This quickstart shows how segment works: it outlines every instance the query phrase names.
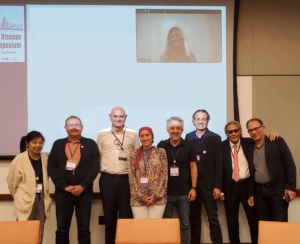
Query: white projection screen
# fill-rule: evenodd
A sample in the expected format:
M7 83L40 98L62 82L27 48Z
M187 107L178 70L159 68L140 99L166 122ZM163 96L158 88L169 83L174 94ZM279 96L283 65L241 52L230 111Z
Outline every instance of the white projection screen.
M196 109L206 109L210 114L209 128L225 138L223 129L227 119L233 119L233 93L232 89L233 75L233 30L234 0L220 1L172 1L172 5L167 1L110 1L68 2L57 5L48 1L37 1L33 3L7 1L0 4L0 112L1 116L0 137L0 156L12 156L18 153L20 137L32 130L41 131L45 138L44 152L49 152L54 141L59 138L66 137L64 126L65 119L71 115L75 115L81 118L84 126L83 136L96 140L99 131L110 126L108 115L113 107L120 106L126 110L127 118L126 125L136 131L143 126L151 126L154 132L156 145L161 139L167 139L166 120L172 116L178 116L185 120L184 134L193 130L192 115ZM178 27L185 36L186 46L192 55L192 59L180 60L172 57L166 60L168 33L172 27Z

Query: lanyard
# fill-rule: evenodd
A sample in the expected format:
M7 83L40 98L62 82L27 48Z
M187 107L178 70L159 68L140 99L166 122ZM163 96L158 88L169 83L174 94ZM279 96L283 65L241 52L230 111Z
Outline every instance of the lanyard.
M121 148L121 150L124 150L123 145L125 134L126 129L125 127L123 134L122 143L111 129L111 131L114 136L118 142L118 143Z
M143 151L143 155L144 169L145 174L146 172L146 168L148 164L152 151L152 149L150 149L146 160L145 159L144 154L145 154Z
M72 160L75 153L80 143L81 142L77 142L77 145L74 151L72 152L74 153L72 153L70 145L70 142L68 142L69 149L71 156L71 160Z
M176 163L176 159L181 147L180 145L176 153L175 157L174 158L174 154L173 154L171 146L170 147L170 151L172 155L173 159L174 167Z
M40 157L38 158L37 163L37 171L34 166L34 161L35 161L37 160L33 160L29 155L29 153L28 151L28 155L31 162L33 168L35 172L35 178L37 182L39 179L39 173L40 175L39 171L40 161Z

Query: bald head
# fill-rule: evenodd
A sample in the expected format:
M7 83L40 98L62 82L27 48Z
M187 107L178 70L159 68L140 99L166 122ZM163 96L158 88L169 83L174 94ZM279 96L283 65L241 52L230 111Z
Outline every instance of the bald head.
M126 115L125 110L121 107L115 107L111 110L111 114L118 113L124 113L122 114Z
M109 118L112 123L112 129L115 131L119 131L123 129L126 119L127 116L124 109L121 107L114 107L111 111L110 115L109 113Z

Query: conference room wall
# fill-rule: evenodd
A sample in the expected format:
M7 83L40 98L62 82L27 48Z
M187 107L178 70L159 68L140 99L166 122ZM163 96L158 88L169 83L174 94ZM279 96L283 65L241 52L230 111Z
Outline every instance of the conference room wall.
M291 150L297 166L297 173L299 176L300 170L300 150L298 150L299 140L298 132L300 129L299 123L300 115L299 111L300 103L299 93L300 89L300 17L299 13L300 5L300 1L294 0L287 1L277 0L254 0L250 1L242 0L240 2L239 20L237 40L237 73L238 77L251 77L252 87L252 116L261 118L265 124L267 132L276 131L285 139ZM300 177L297 178L297 187L299 190L300 182Z

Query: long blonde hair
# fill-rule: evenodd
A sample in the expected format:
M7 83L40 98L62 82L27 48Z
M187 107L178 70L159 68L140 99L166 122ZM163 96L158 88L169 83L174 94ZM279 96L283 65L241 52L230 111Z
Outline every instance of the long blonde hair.
M168 33L166 47L166 52L165 52L168 59L172 58L174 55L174 49L170 43L170 36L172 32L176 30L179 31L180 34L182 39L182 45L180 48L179 52L178 51L177 49L176 53L181 53L180 54L180 55L185 56L189 55L189 50L186 37L185 36L181 28L177 27L172 27L169 31Z

